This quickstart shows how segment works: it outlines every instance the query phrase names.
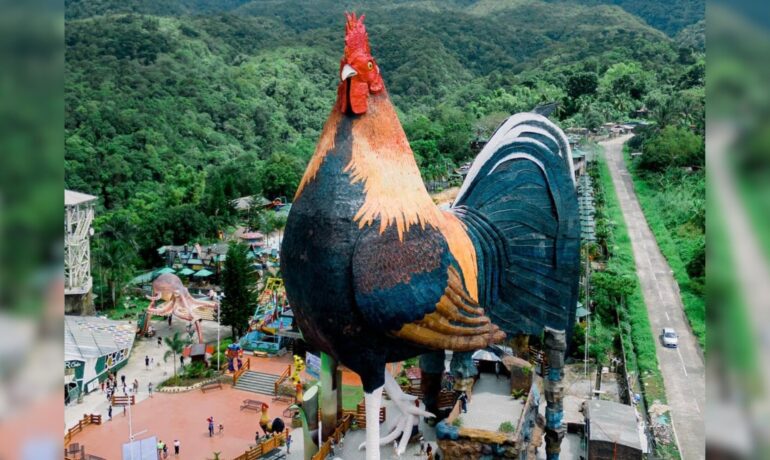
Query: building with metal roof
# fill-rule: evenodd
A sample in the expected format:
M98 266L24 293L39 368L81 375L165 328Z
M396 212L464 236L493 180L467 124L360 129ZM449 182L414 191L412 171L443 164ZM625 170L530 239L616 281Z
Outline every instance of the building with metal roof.
M641 460L645 451L644 432L640 426L636 411L634 407L612 401L594 400L589 400L584 403L583 410L586 423L586 435L588 442L588 460Z
M69 316L65 317L64 340L65 382L65 388L68 399L72 399L81 393L85 393L98 389L100 381L105 379L108 372L115 372L125 364L132 348L136 332L136 325L123 321L116 321L94 316Z

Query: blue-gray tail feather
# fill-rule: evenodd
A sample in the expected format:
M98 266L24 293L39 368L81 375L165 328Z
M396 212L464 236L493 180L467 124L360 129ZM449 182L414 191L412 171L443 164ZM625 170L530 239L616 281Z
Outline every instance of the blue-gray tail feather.
M572 332L577 301L580 254L578 206L570 150L563 132L546 118L532 113L512 115L498 130L474 162L452 209L466 224L476 247L479 270L479 291L480 299L492 321L509 334L540 334L545 326Z

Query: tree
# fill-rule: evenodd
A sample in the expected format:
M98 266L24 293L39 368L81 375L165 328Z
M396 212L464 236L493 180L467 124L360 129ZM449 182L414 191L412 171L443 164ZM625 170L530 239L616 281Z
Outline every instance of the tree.
M704 154L705 150L704 139L690 130L674 126L667 126L643 143L643 154L640 160L639 167L644 170L651 171L661 171L670 166L700 166L704 164L705 160Z
M98 236L95 240L94 251L94 270L100 292L101 306L105 307L104 302L106 298L108 308L114 308L118 306L122 297L125 286L132 273L136 258L136 245L130 236L132 232L132 226L129 217L124 213L116 213L97 221L98 231Z
M230 326L234 337L240 337L247 327L251 314L251 309L256 301L256 294L254 290L255 273L247 257L248 247L242 243L232 242L229 247L222 276L222 283L224 294L221 305L221 323Z
M163 339L165 343L169 349L164 353L164 362L167 361L168 357L173 355L174 371L174 378L177 374L176 367L177 359L177 355L181 354L187 342L179 336L179 332L175 332L172 337L166 337Z
M287 154L277 153L271 156L265 164L262 187L264 191L265 196L271 199L282 196L289 197L293 197L304 172L304 168L298 159Z
M583 95L591 95L596 92L598 85L598 78L596 72L581 72L570 76L567 81L566 88L568 98L576 99Z

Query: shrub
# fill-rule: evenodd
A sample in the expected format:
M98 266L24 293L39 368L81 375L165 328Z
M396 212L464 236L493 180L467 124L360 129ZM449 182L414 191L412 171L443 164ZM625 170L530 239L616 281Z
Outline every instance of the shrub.
M515 431L515 427L513 423L509 421L506 421L501 423L498 429L498 431L506 433L512 433Z
M705 162L705 145L703 137L683 128L672 126L667 126L643 143L643 154L640 159L639 168L648 171L661 171L672 166L703 166Z

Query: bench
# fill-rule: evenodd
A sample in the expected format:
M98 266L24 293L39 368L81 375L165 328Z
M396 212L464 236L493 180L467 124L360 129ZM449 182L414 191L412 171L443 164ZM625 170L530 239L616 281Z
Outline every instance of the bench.
M200 387L201 391L205 393L206 390L210 390L216 388L221 389L222 385L220 381L216 381L214 382L210 382L205 384Z
M262 411L263 404L261 401L249 399L245 399L240 407L241 410L246 409L250 409L258 411Z

